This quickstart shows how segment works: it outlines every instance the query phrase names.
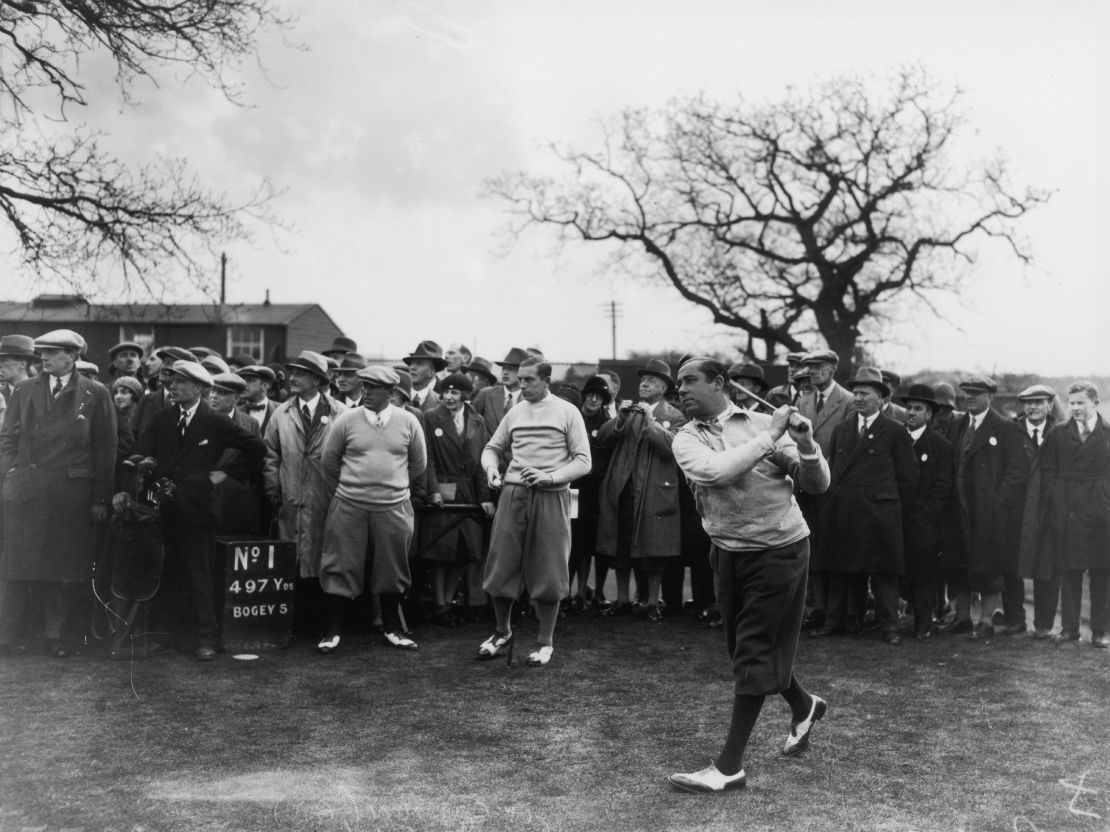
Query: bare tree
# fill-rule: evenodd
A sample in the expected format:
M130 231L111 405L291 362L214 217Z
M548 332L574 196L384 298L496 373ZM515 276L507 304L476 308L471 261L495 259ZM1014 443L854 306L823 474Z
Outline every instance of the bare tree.
M591 153L552 146L552 151L569 168L563 181L512 171L486 183L486 193L506 202L513 217L508 230L512 241L531 225L554 227L560 247L571 241L611 244L617 263L630 273L664 278L687 300L710 310L715 321L746 333L748 356L772 361L778 348L799 350L817 334L841 357L841 369L848 370L866 326L878 331L893 301L910 293L929 305L932 293L956 290L986 237L1002 241L1022 263L1031 261L1013 223L1049 196L1035 189L1013 192L1001 157L970 168L948 164L961 119L957 112L958 90L945 95L920 69L906 69L879 91L864 79L836 78L806 93L791 89L782 101L763 105L712 102L704 97L673 101L663 111L630 110L605 128L604 149Z
M170 67L202 78L232 101L239 102L240 87L226 79L244 58L255 54L257 34L268 28L284 29L290 22L277 14L269 0L115 0L101 3L84 0L0 0L0 219L10 227L21 264L37 279L55 279L89 294L122 273L124 293L160 294L167 282L187 278L204 291L211 287L212 261L199 254L248 235L247 218L273 219L265 206L274 193L267 181L237 200L203 187L179 160L164 160L148 166L132 167L104 152L101 135L78 124L66 129L75 109L88 103L81 75L82 63L106 54L114 64L116 80L125 101L132 102L134 81Z

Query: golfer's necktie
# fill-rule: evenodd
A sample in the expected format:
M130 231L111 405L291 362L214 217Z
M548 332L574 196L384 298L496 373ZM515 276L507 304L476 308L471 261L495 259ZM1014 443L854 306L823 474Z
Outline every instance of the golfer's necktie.
M1040 448L1040 443L1039 428L1035 427L1033 431L1033 438L1034 446Z
M822 392L819 391L817 401L816 408L815 410L816 414L821 414L824 404L824 397Z
M301 405L301 415L304 421L306 427L310 426L312 422L312 417L306 403Z
M52 390L52 398L56 399L61 392L63 388L62 380L60 376L56 376Z
M183 409L180 413L178 424L178 429L179 437L183 439L188 425L188 421L186 413Z

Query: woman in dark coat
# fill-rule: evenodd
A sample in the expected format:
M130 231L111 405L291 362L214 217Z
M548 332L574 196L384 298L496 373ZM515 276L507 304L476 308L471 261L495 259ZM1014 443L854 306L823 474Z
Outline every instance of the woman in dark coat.
M481 464L481 454L489 436L484 420L465 404L473 388L467 375L455 373L442 379L440 391L442 403L425 414L428 451L427 484L429 504L442 509L447 504L479 505L487 518L493 515L494 505ZM432 620L447 627L455 623L449 607L468 563L480 561L484 555L482 523L474 513L460 515L457 511L445 510L440 512L430 511L422 516L420 533L424 544L423 556L431 567L435 612Z
M572 584L577 580L577 589L571 600L572 609L583 612L587 607L586 591L591 563L594 559L600 511L600 487L609 463L610 451L599 447L597 441L599 430L610 418L607 410L612 397L605 378L594 376L587 381L582 392L581 410L589 437L592 462L591 473L570 484L578 493L578 512L572 523L571 535L570 574ZM599 558L596 567L596 593L600 595L608 570Z

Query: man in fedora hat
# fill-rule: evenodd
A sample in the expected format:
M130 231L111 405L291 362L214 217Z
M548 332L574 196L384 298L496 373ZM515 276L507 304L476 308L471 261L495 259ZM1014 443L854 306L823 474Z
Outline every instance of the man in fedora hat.
M358 371L366 367L366 361L362 356L356 353L348 353L340 358L338 365L332 370L336 391L336 399L344 404L347 409L362 407L362 382L357 376Z
M667 565L682 555L681 528L678 499L678 469L670 449L674 437L687 420L682 413L664 401L664 395L674 387L669 365L660 359L651 359L636 372L640 378L638 403L627 400L620 403L617 418L600 427L597 439L598 446L612 453L601 491L597 551L608 559L617 576L617 601L607 612L617 614L630 610L630 575L634 565L639 565L647 580L647 612L650 622L662 621L660 594L662 577Z
M34 339L24 335L7 335L0 338L0 391L1 407L7 404L16 385L32 376L30 370L32 364L39 360L34 348Z
M819 636L858 631L864 614L869 577L875 602L875 616L883 640L892 646L902 642L898 630L900 577L905 571L903 544L903 512L917 483L918 469L911 438L899 423L881 414L883 402L892 392L876 368L860 368L848 385L853 394L855 415L835 427L830 444L831 481L820 515L822 543L819 566L829 580L825 624L812 635Z
M767 398L769 386L766 382L763 368L755 364L749 363L736 363L729 367L729 379L733 382L732 393L735 402L740 406L750 410L762 409L765 413L767 408L745 393L751 391L761 398Z
M6 648L25 613L28 598L41 608L48 651L63 658L79 647L82 634L70 616L81 600L81 590L91 578L96 552L96 526L107 521L114 481L117 444L116 414L106 387L77 373L75 365L87 345L82 335L63 328L46 333L33 342L43 361L43 376L21 382L13 391L0 436L0 475L3 485L1 578L6 581L5 606L0 623L0 647Z
M497 363L501 370L501 383L488 387L477 394L473 402L474 409L485 421L491 436L508 411L520 401L521 389L518 378L520 364L529 357L527 352L521 348L515 347L510 349L503 360Z
M916 488L903 507L903 522L908 596L913 608L916 639L929 638L933 632L933 616L938 590L939 556L949 538L948 511L954 484L954 464L952 446L940 433L930 427L936 406L934 389L926 384L912 384L899 400L906 413L906 428L912 441L919 472Z
M328 505L337 483L323 469L322 456L324 444L335 418L349 408L328 394L328 364L324 355L311 351L304 351L285 365L288 372L291 397L278 407L271 418L265 436L266 452L263 473L266 494L277 520L280 538L295 541L297 554L297 579L295 583L295 629L303 633L321 619L323 598L319 580L325 521Z
M948 584L956 593L956 617L947 631L954 633L967 633L971 639L989 639L995 634L991 612L999 607L1004 585L1003 575L1012 570L1020 547L1021 522L1029 463L1024 450L1021 428L997 412L991 405L997 386L991 378L972 376L961 382L960 388L967 396L968 412L956 423L954 449L956 457L956 490L958 498L960 545L958 567L947 576ZM981 601L981 619L973 625L970 619L973 594L979 594Z
M1056 394L1052 388L1042 384L1034 384L1017 395L1024 411L1014 419L1023 430L1024 448L1030 464L1030 472L1024 509L1021 545L1019 555L1018 576L1033 579L1034 613L1033 638L1039 640L1050 639L1059 605L1060 585L1053 568L1051 553L1039 539L1041 508L1041 473L1039 459L1049 433L1058 426L1053 410L1056 403ZM1021 632L1027 629L1022 605L1020 621L1015 614L1013 621L1004 621L1002 635ZM1005 615L1008 596L1016 601L1017 582L1014 576L1004 576L1003 610ZM1018 603L1011 603L1010 611L1018 613Z
M263 436L277 404L267 396L269 388L276 378L275 372L268 366L255 364L245 367L238 371L238 375L246 382L246 389L240 397L238 407L258 424L261 433Z
M436 374L447 366L447 362L443 357L441 348L435 341L426 340L420 342L415 350L403 359L412 377L412 387L411 404L426 413L439 405L439 396L435 389L437 378Z
M479 356L474 356L463 370L471 380L473 386L472 403L477 395L483 390L497 383L498 377L493 373L491 361Z
M417 644L403 633L400 616L400 598L412 583L408 557L414 528L410 483L423 476L428 461L423 431L415 416L391 403L390 397L400 378L388 367L369 366L356 373L363 385L363 406L337 415L324 442L321 464L327 476L338 483L326 517L319 578L327 603L327 629L316 649L322 653L333 653L341 643L343 614L350 601L362 594L368 567L369 589L380 598L384 643L401 650L417 650Z
M355 341L346 337L340 336L333 339L333 343L331 347L320 352L326 357L333 357L340 361L348 354L353 353L358 354L358 347Z
M230 478L247 483L252 471L259 470L266 449L261 439L226 416L215 412L204 398L214 379L197 361L177 360L169 367L167 383L172 405L160 411L138 442L136 452L156 459L155 478L165 477L175 484L175 498L164 515L163 539L165 546L164 573L152 611L163 628L177 636L189 632L195 657L202 662L214 659L217 643L218 616L216 608L217 589L213 579L219 566L213 540L221 525L216 489ZM130 498L127 492L119 492L114 499L117 512L125 509Z

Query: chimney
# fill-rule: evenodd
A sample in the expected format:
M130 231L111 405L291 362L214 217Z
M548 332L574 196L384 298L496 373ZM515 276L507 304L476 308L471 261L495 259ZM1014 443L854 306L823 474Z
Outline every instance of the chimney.
M264 305L268 307L271 303L270 298L270 290L267 288L265 292L265 296Z

